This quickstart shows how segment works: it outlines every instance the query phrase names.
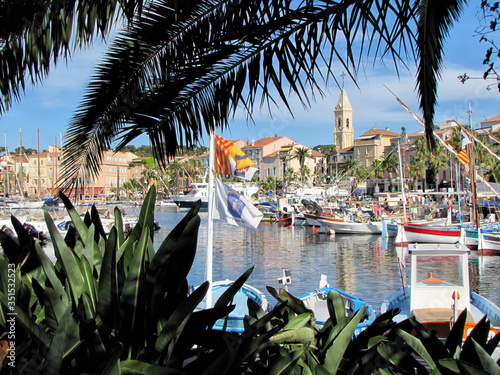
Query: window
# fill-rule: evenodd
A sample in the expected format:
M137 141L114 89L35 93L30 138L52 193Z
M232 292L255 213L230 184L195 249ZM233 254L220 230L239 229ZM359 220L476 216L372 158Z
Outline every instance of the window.
M348 129L350 124L350 120L348 117L346 120L346 126Z

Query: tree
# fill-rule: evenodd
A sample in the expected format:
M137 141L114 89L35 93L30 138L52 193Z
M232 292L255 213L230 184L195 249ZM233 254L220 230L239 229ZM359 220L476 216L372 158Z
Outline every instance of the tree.
M371 172L369 173L372 173L376 181L375 186L378 187L378 182L379 178L383 178L383 162L379 159L375 159L372 163L372 164L370 168Z
M67 134L67 150L64 161L66 185L73 184L82 165L92 176L97 173L106 148L119 138L118 151L141 134L149 134L154 156L165 166L167 156L173 156L179 145L193 146L207 130L227 127L229 118L239 106L245 108L251 118L255 102L261 97L261 103L276 103L271 93L275 91L285 107L292 111L285 94L287 86L306 107L315 94L323 94L319 86L320 80L335 77L334 68L339 63L345 67L353 80L365 54L374 58L391 56L397 69L406 63L402 57L417 58L417 87L426 128L427 140L433 147L432 128L437 95L437 79L440 75L445 38L449 30L460 15L464 1L405 1L394 3L384 0L325 2L310 0L294 3L286 1L266 2L183 2L172 6L164 0L147 1L143 8L140 0L93 2L89 0L63 1L49 0L51 6L9 0L1 10L1 66L13 67L2 71L2 111L23 93L26 77L39 84L45 78L52 64L69 55L72 50L88 46L97 38L107 37L113 25L125 25L92 76L81 104L72 118Z
M390 181L389 188L392 192L393 188L392 182L393 174L397 169L399 166L399 160L397 156L393 153L390 153L390 154L386 156L382 163L383 168L387 171L389 180Z
M52 0L40 2L34 0L28 1L4 0L0 12L0 66L9 68L0 70L0 116L12 107L15 102L20 101L29 80L35 85L43 82L51 70L61 59L66 60L71 56L71 52L77 49L84 49L91 45L96 39L104 40L109 36L116 24L126 23L141 14L142 0L109 0L103 1L81 0Z
M487 0L483 0L481 3L482 12L480 12L481 16L479 20L480 25L476 30L477 35L480 35L480 42L485 42L490 46L486 51L483 63L487 68L482 77L469 77L466 72L465 74L457 77L463 84L470 79L494 80L495 82L487 86L487 90L490 90L492 86L497 86L498 91L500 92L500 76L495 66L495 59L500 58L500 51L496 43L494 38L490 36L498 31L497 27L500 22L500 15L498 2L491 3Z
M310 1L293 3L283 1L227 3L222 1L189 3L184 2L176 7L166 6L160 0L148 2L142 14L129 28L120 33L97 68L80 106L71 120L67 134L68 148L64 163L68 184L75 178L75 171L81 163L94 174L98 171L103 147L119 137L118 150L141 134L149 134L155 158L166 164L165 156L174 155L179 145L184 144L190 147L198 141L204 130L227 127L229 118L239 106L245 108L250 118L256 101L276 103L271 93L276 91L284 106L291 110L285 91L287 86L306 107L312 94L323 93L319 87L320 79L334 77L333 68L339 60L354 80L361 59L351 53L344 55L344 49L362 54L371 50L375 56L392 56L396 67L405 63L401 56L417 56L418 71L417 86L429 143L434 143L431 133L437 94L436 90L445 36L461 12L462 1L429 2L425 1L392 3L384 0L326 2ZM353 46L357 40L370 40L366 43Z

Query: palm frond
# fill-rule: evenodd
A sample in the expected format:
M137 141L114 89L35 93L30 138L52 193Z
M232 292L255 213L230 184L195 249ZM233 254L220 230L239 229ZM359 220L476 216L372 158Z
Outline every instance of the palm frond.
M458 18L466 1L462 0L444 0L442 1L420 0L418 7L417 49L419 60L417 75L417 87L420 98L420 107L423 111L425 130L427 142L433 150L435 146L435 140L433 134L434 127L433 123L434 117L434 110L437 103L437 85L442 65L443 57L444 41L449 32L454 20L458 20Z
M9 110L13 103L20 100L27 85L40 83L46 78L50 69L58 63L60 59L66 60L75 48L82 48L92 44L95 38L106 38L118 19L122 19L123 15L131 21L140 11L142 7L142 0L109 0L105 1L97 0L50 0L46 1L32 0L1 0L0 5L0 71L0 115Z
M270 2L186 1L179 3L178 8L169 7L170 2L157 0L145 6L134 27L121 33L97 68L79 108L73 116L67 134L64 163L66 186L76 179L81 164L93 174L98 173L103 149L120 139L119 149L141 134L148 134L156 158L163 164L166 157L173 155L179 145L192 145L207 131L216 127L226 127L230 118L239 107L245 108L250 119L260 96L260 105L274 106L276 96L291 111L288 101L290 92L295 93L305 107L310 104L309 98L321 93L318 80L334 77L333 66L338 60L354 77L357 64L351 47L356 39L368 40L387 53L398 59L400 55L394 38L413 37L410 21L415 10L406 2L393 4L384 0L330 2L306 0L299 3L283 0ZM363 45L359 53L370 53L370 48ZM381 19L393 25L381 27Z

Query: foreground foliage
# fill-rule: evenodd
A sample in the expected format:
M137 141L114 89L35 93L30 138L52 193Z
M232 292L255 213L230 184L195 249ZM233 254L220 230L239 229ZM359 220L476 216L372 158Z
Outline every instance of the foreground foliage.
M241 334L212 330L214 323L232 310L231 302L236 292L251 274L252 268L245 272L215 304L214 308L200 311L196 308L207 292L207 282L188 294L187 277L195 256L200 219L198 215L199 205L195 206L171 232L155 253L152 241L155 190L153 186L145 199L137 225L127 239L124 234L119 210L115 209L115 227L105 234L95 207L81 220L68 198L61 196L74 225L63 239L48 214L46 218L57 259L54 265L36 242L31 239L17 219L12 218L20 243L0 234L4 255L0 255L0 340L4 357L8 346L9 313L16 313L15 348L15 368L9 366L9 356L4 358L0 374L27 373L66 374L98 373L103 374L235 374L247 373L264 374L351 374L380 372L405 374L426 373L499 373L500 367L489 357L500 339L500 335L488 341L487 333L488 321L481 322L463 344L464 314L458 319L446 343L442 343L412 318L396 325L392 318L398 311L391 311L381 316L357 337L353 337L356 326L363 319L364 309L347 317L342 297L332 292L328 296L329 319L321 329L314 324L314 315L296 298L285 291L268 288L269 293L278 301L272 311L266 313L252 301L248 300L249 314L245 319L245 332ZM15 267L15 307L9 306L8 267Z

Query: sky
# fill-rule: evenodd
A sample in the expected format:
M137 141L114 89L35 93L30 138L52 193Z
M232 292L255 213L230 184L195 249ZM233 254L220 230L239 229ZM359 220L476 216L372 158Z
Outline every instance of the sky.
M7 145L10 152L19 146L21 133L23 147L43 150L54 144L60 145L72 115L78 106L93 68L103 51L102 47L75 54L70 64L60 64L52 70L47 80L37 87L29 87L23 100L0 118L0 129L4 134L4 140L0 139L0 146ZM470 79L463 85L457 77L466 73L470 77L482 77L485 67L482 63L488 44L480 42L475 30L479 24L475 2L474 6L466 9L459 22L454 25L446 42L443 68L438 88L438 104L435 115L435 125L452 119L467 125L469 105L472 111L471 124L474 129L480 127L480 122L500 114L500 94L494 85L490 91L485 88L494 81L479 79ZM409 66L410 70L400 69L398 78L391 61L385 63L368 58L357 76L358 87L346 76L344 85L353 110L352 124L355 130L355 139L374 126L400 133L403 125L409 134L423 129L397 101L387 88L396 94L404 103L421 117L415 85L415 66ZM238 112L226 130L217 133L229 140L241 139L248 142L277 135L286 136L303 145L311 148L317 145L333 144L334 110L340 95L340 89L333 80L326 86L322 86L325 96L316 98L310 108L305 109L293 95L290 99L294 117L282 106L273 109L272 118L266 109L262 110L256 109L253 116L254 122L248 123L244 112ZM131 143L137 147L150 144L147 136L142 136ZM343 70L340 65L335 71L339 81ZM204 136L201 144L208 147L208 138Z

